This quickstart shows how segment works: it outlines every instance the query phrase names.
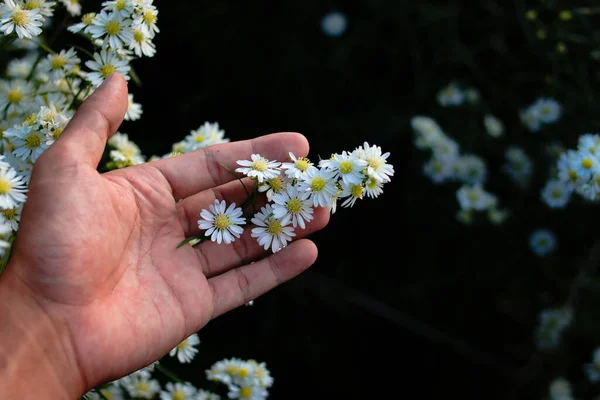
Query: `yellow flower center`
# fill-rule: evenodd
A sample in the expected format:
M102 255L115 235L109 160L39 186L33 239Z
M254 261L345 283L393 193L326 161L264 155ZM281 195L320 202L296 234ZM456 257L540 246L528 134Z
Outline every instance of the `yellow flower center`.
M237 373L238 369L235 365L228 365L225 370L227 374L232 375Z
M576 181L578 177L577 172L573 170L570 170L568 174L569 180L572 181Z
M299 213L302 209L302 201L298 199L294 198L289 200L286 205L286 208L290 213L295 214Z
M36 113L32 113L28 115L23 124L25 126L32 126L36 123L37 119L37 115Z
M591 159L587 158L585 159L583 159L581 163L582 167L586 169L590 169L593 165L593 161Z
M79 4L79 0L70 0L68 1L72 4Z
M34 132L30 132L26 137L24 141L25 143L25 147L26 147L31 150L38 148L41 144L41 140L39 136Z
M348 160L342 160L339 165L339 169L342 174L347 174L352 172L353 170L353 163Z
M178 391L180 390L173 392L172 395L173 400L185 400L186 398L186 394L182 391Z
M188 340L186 339L185 339L176 346L178 350L185 349L183 348L187 347L187 344Z
M241 367L238 372L238 375L242 378L243 378L247 377L250 373L250 372L247 368L243 367Z
M135 41L139 43L141 43L145 42L145 37L143 33L139 30L136 29L133 36Z
M226 215L220 214L219 216L218 214L214 220L214 226L219 230L224 230L228 228L232 225L233 225L231 219Z
M16 215L17 213L15 208L10 208L12 209L3 209L2 212L3 216L8 220L12 220L16 218Z
M100 71L101 75L105 78L106 78L116 71L116 68L111 64L106 64L104 65L103 65Z
M204 141L205 140L205 136L203 135L196 135L194 136L194 140L196 143L200 143Z
M17 89L10 89L7 93L7 98L8 102L13 104L18 103L22 100L24 96L21 90Z
M112 21L108 21L105 25L105 29L108 35L114 36L119 34L121 30L121 28L120 24L116 21L110 20Z
M480 196L478 192L474 191L470 191L472 192L469 192L468 197L473 202L478 200Z
M259 159L255 161L254 161L252 165L252 169L253 169L260 172L267 170L268 166L264 159Z
M569 10L562 10L559 14L559 18L564 21L567 21L572 19L573 15L573 13Z
M124 9L126 5L126 2L123 0L117 0L116 4L115 5L115 9L119 11Z
M302 172L305 172L310 166L310 162L308 159L304 158L300 158L296 160L294 164L296 168Z
M355 185L352 187L351 194L352 196L357 198L362 196L364 188L360 185Z
M248 398L252 397L252 388L250 387L242 387L240 390L240 398Z
M267 224L267 232L272 235L277 235L281 233L283 229L282 228L281 223L276 219L271 219Z
M375 170L379 170L383 164L380 158L373 158L368 160L368 165Z
M556 199L561 198L562 196L562 191L559 189L554 189L551 194L552 197Z
M268 180L268 184L271 189L275 192L278 193L284 190L284 183L282 179L278 177L275 178L272 178Z
M89 26L92 25L94 19L96 14L94 13L86 13L88 14L84 14L82 18L82 21L84 24Z
M12 189L12 185L10 181L4 178L2 179L0 179L0 195L6 195L10 193Z
M53 139L56 140L59 138L63 131L63 129L61 128L57 128L52 134Z
M101 389L100 391L103 396L106 400L113 400L114 398L113 394L109 391L105 389Z
M370 189L372 189L376 187L377 185L377 180L373 179L372 179L368 182L367 183L367 187Z
M65 66L67 62L66 58L64 56L58 55L53 57L52 58L50 64L51 64L51 68L55 70L59 69Z
M16 9L13 13L11 17L12 23L16 26L22 27L26 25L28 21L28 16L26 12L20 9Z
M148 383L144 382L140 382L138 383L137 383L135 387L136 387L137 391L141 393L146 393L149 391L149 387Z
M321 177L315 177L312 181L310 187L310 188L313 192L317 192L321 191L325 188L326 184L326 180Z
M24 8L27 10L31 10L41 8L41 4L39 0L27 0L24 5Z
M143 20L147 25L151 25L155 23L157 19L157 18L156 14L150 11L146 11L143 16Z

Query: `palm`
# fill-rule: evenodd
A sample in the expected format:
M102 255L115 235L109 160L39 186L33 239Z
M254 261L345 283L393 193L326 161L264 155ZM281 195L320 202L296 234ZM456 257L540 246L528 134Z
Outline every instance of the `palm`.
M281 159L290 151L300 154L308 152L305 143L295 135L270 135L255 140L215 146L213 150L201 151L103 174L96 172L98 153L90 162L57 162L54 158L66 158L59 145L72 150L72 141L82 140L78 128L89 116L79 111L57 144L43 155L36 165L11 262L18 265L13 272L29 287L55 320L64 321L71 335L73 348L85 382L89 385L116 378L149 364L165 354L182 340L225 311L238 306L297 274L314 262L315 252L309 241L301 241L251 266L244 265L265 256L264 251L246 234L229 246L206 242L195 248L187 246L177 249L177 245L187 236L197 233L197 215L217 198L240 204L245 198L245 189L225 170L218 171L219 158L227 165L260 150L268 157ZM301 236L325 225L328 214L323 211ZM115 120L119 123L122 115L111 118L109 110L103 110L108 121ZM188 170L190 165L205 167L204 173ZM106 102L99 98L95 105L91 96L89 110ZM116 95L123 102L123 93Z

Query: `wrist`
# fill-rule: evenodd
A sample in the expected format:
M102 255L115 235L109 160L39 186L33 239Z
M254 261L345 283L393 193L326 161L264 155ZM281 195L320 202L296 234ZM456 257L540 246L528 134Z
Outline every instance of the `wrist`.
M54 314L43 304L43 300L36 299L31 290L13 273L9 272L15 265L10 265L0 278L0 392L3 398L24 398L77 399L86 391L86 385L78 366L67 326L59 316Z

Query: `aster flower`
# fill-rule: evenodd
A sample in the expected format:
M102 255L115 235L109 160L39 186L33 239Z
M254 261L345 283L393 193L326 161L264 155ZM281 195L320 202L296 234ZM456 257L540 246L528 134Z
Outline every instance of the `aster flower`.
M292 152L289 152L289 155L292 162L283 162L280 169L284 170L287 177L297 179L301 178L302 174L306 172L309 168L315 166L308 158L302 157L297 158Z
M196 400L196 388L189 383L172 382L167 382L165 388L167 389L160 392L160 400Z
M38 36L42 31L41 26L43 25L44 17L40 14L40 9L36 8L31 10L24 9L21 4L16 3L12 0L5 0L1 7L0 31L7 35L11 34L14 31L19 38L31 38L34 36Z
M67 28L67 30L73 33L78 33L86 30L86 28L91 26L96 16L96 13L90 12L92 13L87 13L82 16L81 21L81 22L71 25Z
M313 206L329 207L334 198L337 196L338 190L335 178L335 172L327 169L312 167L307 170L302 176L301 180L298 183L298 189L302 191L309 191Z
M329 160L321 160L318 166L334 172L333 179L340 179L347 184L358 184L362 182L365 177L362 171L368 165L367 161L359 158L356 154L344 151L340 154L333 154Z
M227 209L224 199L220 203L217 198L214 203L209 206L210 211L205 209L201 211L200 215L202 219L198 221L198 225L201 230L206 230L205 236L210 236L212 241L220 244L223 242L227 244L234 242L236 237L238 239L243 232L243 228L239 226L246 223L245 218L242 217L242 208L237 208L235 203L230 204Z
M133 33L131 25L131 20L123 17L122 13L109 13L103 9L94 19L91 26L86 28L86 33L90 34L92 38L96 39L100 38L104 38L102 47L110 46L111 49L120 49L129 45L133 39Z
M310 193L307 191L298 191L298 189L290 184L288 184L286 190L280 193L276 194L272 197L272 206L273 214L275 218L281 219L282 224L286 225L291 220L293 228L300 226L301 229L305 229L305 221L308 222L314 218L313 213L312 203L309 197Z
M56 4L56 2L44 0L25 0L23 6L24 10L32 10L37 9L39 12L39 14L45 17L51 17L54 13L53 9Z
M502 122L497 118L492 115L488 114L484 116L484 124L487 134L493 138L497 138L503 135L504 131L504 126Z
M546 184L542 190L541 195L542 199L549 207L554 208L564 208L569 202L572 190L566 183L561 180L549 180Z
M35 162L40 155L48 148L47 141L44 133L40 130L35 129L31 126L25 126L10 132L15 136L11 136L10 139L15 148L13 153L16 157L33 162Z
M383 153L381 147L374 145L371 146L365 141L363 147L359 147L357 150L359 158L365 160L367 163L367 170L366 174L368 177L372 177L383 183L389 182L394 174L394 170L392 165L387 163L387 160L390 154L389 152Z
M250 221L258 227L253 228L251 232L251 236L257 239L258 243L267 250L271 247L273 253L275 253L286 247L287 243L292 241L292 239L295 235L294 230L292 226L286 226L291 222L289 218L285 223L274 215L272 207L270 204L266 204Z
M245 160L238 160L237 164L243 167L236 168L235 172L239 172L249 177L254 178L259 182L262 182L267 179L278 177L280 173L279 167L282 163L275 161L270 161L258 154L251 154L251 161Z
M538 256L542 257L547 255L554 251L556 247L556 238L554 234L549 230L545 229L538 229L531 233L529 238L529 242L531 250Z
M156 51L155 45L152 43L151 38L146 29L143 29L142 27L133 28L132 35L132 39L129 44L129 49L132 50L137 57L147 56L148 57L152 57L155 55Z
M128 105L124 119L130 121L140 120L142 112L142 107L140 103L135 103L133 98L133 94L128 94Z
M327 36L338 37L342 35L345 31L347 26L347 20L346 15L338 11L334 11L327 14L322 18L321 23L321 27L323 31Z
M160 31L157 25L158 15L158 11L156 7L151 4L146 4L139 7L133 19L133 27L141 27L146 30L150 38L152 38Z
M127 81L129 79L128 72L131 71L127 61L121 60L117 54L104 48L98 53L94 53L93 60L89 60L84 64L92 71L87 74L87 80L94 86L98 86L109 76L115 72L121 73Z
M169 354L172 358L176 356L180 363L190 363L194 358L198 351L196 347L200 342L199 336L195 333L185 339L169 352Z
M60 0L67 10L72 16L77 16L81 14L81 10L82 8L80 2L80 0Z
M158 381L154 379L152 379L150 374L140 373L136 372L132 374L120 379L119 382L125 389L130 396L136 399L154 399L156 395L160 392L160 385Z

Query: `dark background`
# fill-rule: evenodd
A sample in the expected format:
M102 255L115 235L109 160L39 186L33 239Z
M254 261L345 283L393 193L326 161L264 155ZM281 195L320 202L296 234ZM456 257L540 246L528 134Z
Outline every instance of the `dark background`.
M546 177L548 161L543 148L552 138L572 147L578 135L598 128L596 62L588 56L593 44L569 42L569 55L559 58L554 50L558 33L567 31L590 38L594 27L581 20L558 25L556 10L586 5L585 1L557 2L488 0L479 2L378 0L350 1L155 1L159 11L156 57L133 62L143 85L130 84L130 90L145 110L141 120L122 124L121 131L129 134L147 156L169 153L170 146L206 121L219 123L231 140L242 140L278 131L301 131L311 143L311 159L354 148L366 141L390 152L395 174L378 199L364 199L350 209L339 209L327 227L312 237L321 251L311 270L256 300L253 307L242 307L209 323L200 333L199 354L190 367L165 360L182 378L208 389L203 371L219 359L235 357L265 361L275 379L270 399L341 398L431 398L444 397L516 399L543 398L550 380L560 373L577 383L581 399L600 392L584 380L580 366L590 358L598 332L589 327L570 331L565 351L539 356L532 336L540 309L562 304L594 238L595 209L581 204L560 211L550 210L539 201L539 190ZM456 185L433 185L421 171L427 155L415 148L409 118L417 114L433 116L465 150L482 156L489 165L489 188L511 212L511 218L500 227L482 221L468 227L456 221ZM545 137L532 135L520 125L517 112L541 95L554 96L565 106L565 117ZM500 171L505 148L512 144L524 145L536 162L534 180L529 190L518 190ZM481 91L482 103L476 107L441 108L435 101L436 92L454 78ZM559 238L559 250L546 260L534 257L528 248L527 235L539 226L552 228ZM340 37L327 37L321 30L321 18L330 11L341 11L348 17L348 30ZM506 122L507 134L495 140L484 134L480 117L488 110ZM535 37L535 25L523 19L526 9L538 8L550 37L542 42ZM594 304L594 290L584 291L581 303ZM588 318L597 318L594 306ZM96 10L87 2L84 11Z

